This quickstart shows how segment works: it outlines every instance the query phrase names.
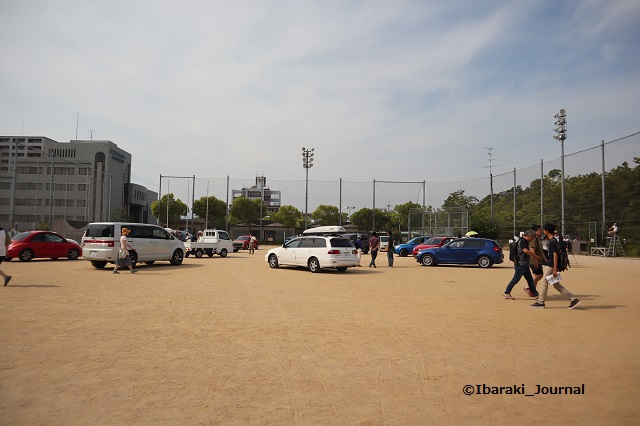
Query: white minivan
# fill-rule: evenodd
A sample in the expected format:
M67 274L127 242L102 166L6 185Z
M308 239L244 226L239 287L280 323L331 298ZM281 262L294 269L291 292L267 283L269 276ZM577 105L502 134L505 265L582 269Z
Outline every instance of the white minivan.
M129 252L133 266L140 261L150 265L157 261L169 261L173 265L181 265L185 256L185 245L161 227L156 225L138 223L104 222L102 223L90 223L82 239L81 245L83 249L84 259L90 261L93 266L99 269L103 268L109 263L114 263L118 255L121 234L121 230L124 226L130 230L127 240L132 248Z

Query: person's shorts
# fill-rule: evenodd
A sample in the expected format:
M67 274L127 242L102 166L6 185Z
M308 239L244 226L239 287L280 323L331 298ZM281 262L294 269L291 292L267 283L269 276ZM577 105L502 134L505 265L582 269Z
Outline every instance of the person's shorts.
M532 264L530 265L532 272L532 274L535 275L542 275L543 273L542 265L540 264L536 267Z

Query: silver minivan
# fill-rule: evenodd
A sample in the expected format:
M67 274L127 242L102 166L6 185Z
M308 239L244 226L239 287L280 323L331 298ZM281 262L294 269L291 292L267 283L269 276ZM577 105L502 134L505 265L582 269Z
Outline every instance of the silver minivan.
M130 230L127 240L132 248L129 252L133 266L140 262L152 264L156 261L169 261L173 266L182 264L186 251L183 243L173 236L163 228L156 225L137 223L109 222L100 223L90 223L82 239L81 245L83 249L84 259L90 261L93 266L99 269L103 268L109 263L114 263L118 255L121 231L124 226Z

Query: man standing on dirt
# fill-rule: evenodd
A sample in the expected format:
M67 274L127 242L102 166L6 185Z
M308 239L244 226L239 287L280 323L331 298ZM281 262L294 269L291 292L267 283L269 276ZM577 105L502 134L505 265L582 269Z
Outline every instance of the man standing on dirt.
M388 265L389 267L393 267L394 261L394 244L392 231L388 231L387 233L388 237L387 254L388 261Z
M380 245L379 239L376 232L373 232L370 240L371 260L369 267L374 266L372 267L376 268L376 266L375 262L378 252Z

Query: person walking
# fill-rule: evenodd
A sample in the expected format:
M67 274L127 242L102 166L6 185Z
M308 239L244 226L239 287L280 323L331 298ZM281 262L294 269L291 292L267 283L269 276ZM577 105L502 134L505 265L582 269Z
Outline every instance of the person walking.
M394 243L393 238L392 231L387 231L388 238L387 253L388 265L389 267L393 267L394 261Z
M361 268L361 258L363 250L362 236L357 236L357 238L354 245L357 251L357 262L358 262L357 266Z
M371 261L369 265L369 267L374 266L372 267L376 268L375 260L376 260L379 248L380 248L380 242L376 232L373 232L371 237L369 241L370 243L371 257Z
M138 270L133 268L131 259L129 254L129 250L134 248L129 244L127 240L127 236L130 232L129 228L123 227L121 230L120 244L120 248L113 272L115 274L119 274L118 270L118 266L124 266L128 267L131 271L131 273L136 273Z
M524 276L530 288L535 292L535 288L533 279L530 268L530 258L535 258L539 257L530 248L529 244L535 237L535 231L531 230L526 230L522 239L521 237L517 242L518 248L518 258L514 265L515 272L513 277L507 286L503 296L505 299L514 300L514 298L511 294L512 289L520 280Z
M531 297L537 297L538 293L536 289L538 283L543 276L543 265L547 263L547 259L543 251L541 236L542 238L543 232L541 225L533 225L531 230L535 231L535 237L529 244L531 249L537 256L530 259L531 263L530 265L533 276L533 290L529 287L525 287L524 291Z
M11 244L11 238L7 232L0 226L0 266L4 260L7 253L8 246ZM4 281L4 286L7 286L9 282L13 277L5 274L1 269L0 271L0 276L2 276Z
M572 310L582 302L577 298L557 280L558 276L559 254L559 247L558 240L554 238L555 225L549 223L544 225L543 230L546 236L549 240L549 253L547 265L544 267L542 287L539 293L538 299L535 303L530 305L531 308L545 308L545 301L548 290L550 277L552 277L554 282L552 284L557 291L571 301L567 308Z

